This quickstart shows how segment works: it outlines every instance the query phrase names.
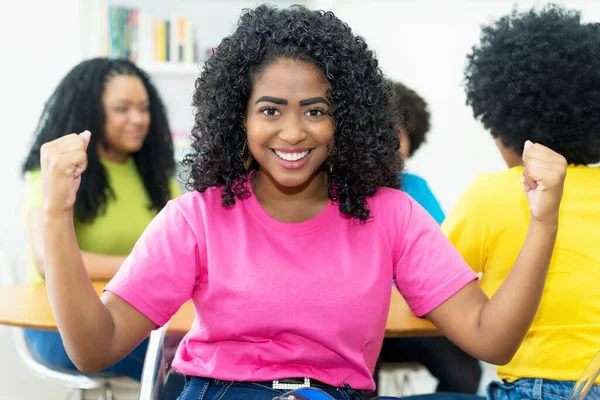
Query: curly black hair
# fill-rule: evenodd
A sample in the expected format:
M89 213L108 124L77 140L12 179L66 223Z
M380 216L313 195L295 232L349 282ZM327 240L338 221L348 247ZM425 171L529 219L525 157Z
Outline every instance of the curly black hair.
M255 9L244 11L233 34L223 39L205 66L201 75L196 81L193 102L195 109L195 124L192 135L192 152L185 157L183 163L188 172L188 188L202 192L211 187L222 186L223 206L232 206L237 198L246 198L249 194L245 184L249 176L241 157L246 139L243 123L254 77L279 58L291 59L312 64L322 71L330 85L327 95L332 106L330 111L335 125L335 136L329 163L334 168L322 167L328 175L329 198L339 203L341 213L365 221L370 215L366 202L367 197L375 194L379 187L399 188L398 175L402 168L402 162L397 152L399 141L395 128L396 114L391 101L391 88L385 79L372 52L362 38L354 35L349 27L330 12L313 11L301 6L280 9L262 4ZM260 168L254 161L249 170Z
M22 166L22 174L40 168L40 149L43 144L71 133L78 133L87 129L92 132L91 141L87 151L88 157L88 167L83 175L74 208L74 216L81 221L91 221L104 212L109 197L114 196L104 169L97 154L97 143L104 143L105 112L102 102L102 96L106 83L114 77L123 75L136 77L141 80L148 94L150 116L151 120L148 134L140 150L132 155L150 199L149 208L160 210L171 197L169 181L174 172L175 166L172 138L165 108L156 90L146 73L127 60L117 59L96 58L81 62L70 71L61 81L46 103L34 134L33 142Z
M426 101L413 90L398 82L390 82L393 86L395 103L400 116L400 122L408 134L411 146L410 145L409 157L413 155L426 140L426 135L430 128L430 115Z
M600 60L600 24L582 24L579 12L564 9L555 5L549 5L540 10L535 9L525 12L514 10L491 25L483 27L479 45L474 47L468 57L468 65L465 72L465 86L468 105L472 106L474 116L482 121L484 126L507 147L520 154L527 139L543 144L562 154L572 164L591 164L600 161Z

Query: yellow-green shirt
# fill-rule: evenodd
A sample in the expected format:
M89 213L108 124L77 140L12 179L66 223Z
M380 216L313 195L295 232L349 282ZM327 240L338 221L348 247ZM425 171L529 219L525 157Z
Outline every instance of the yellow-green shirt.
M499 376L508 381L514 381L520 378L540 378L560 380L576 380L600 348L600 167L569 166L560 210L558 235L541 304L532 325L516 355L510 363L497 369ZM525 238L530 216L529 207L520 182L523 167L516 167L504 172L482 174L472 183L447 217L442 228L470 266L477 272L482 272L481 286L488 296L493 295L508 274L518 255Z
M108 199L105 213L98 216L91 222L74 221L77 239L81 250L108 255L128 255L146 227L156 214L156 210L149 208L150 200L132 157L124 164L114 163L102 160L109 182L115 196ZM28 173L26 177L25 204L25 216L32 209L42 207L42 187L41 172L38 170ZM29 278L29 282L39 282L44 280L31 260ZM171 197L175 197L181 193L173 178L170 182Z

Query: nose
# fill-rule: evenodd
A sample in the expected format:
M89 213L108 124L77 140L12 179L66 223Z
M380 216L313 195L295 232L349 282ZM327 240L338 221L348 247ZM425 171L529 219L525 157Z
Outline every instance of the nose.
M284 123L279 134L279 138L291 145L295 145L301 142L306 138L307 134L306 130L304 126L299 118L288 118Z
M131 122L135 124L141 124L145 116L145 112L140 110L133 109L130 113L129 116Z

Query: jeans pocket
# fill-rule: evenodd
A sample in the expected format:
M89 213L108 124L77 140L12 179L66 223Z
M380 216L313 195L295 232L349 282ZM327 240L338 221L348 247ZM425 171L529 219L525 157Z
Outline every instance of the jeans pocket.
M486 392L488 399L493 400L520 400L520 396L516 389L516 385L513 383L501 381L492 381L487 387Z
M189 379L186 383L180 395L176 400L204 400L209 388L211 381L207 379Z

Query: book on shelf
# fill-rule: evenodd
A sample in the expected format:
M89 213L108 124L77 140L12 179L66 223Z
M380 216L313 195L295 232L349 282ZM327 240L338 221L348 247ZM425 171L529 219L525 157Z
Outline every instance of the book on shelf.
M152 62L197 63L204 60L199 60L198 42L194 25L189 19L180 15L173 15L167 19L157 17L137 8L129 8L109 5L108 8L106 24L108 56L112 58L127 58L135 62Z

